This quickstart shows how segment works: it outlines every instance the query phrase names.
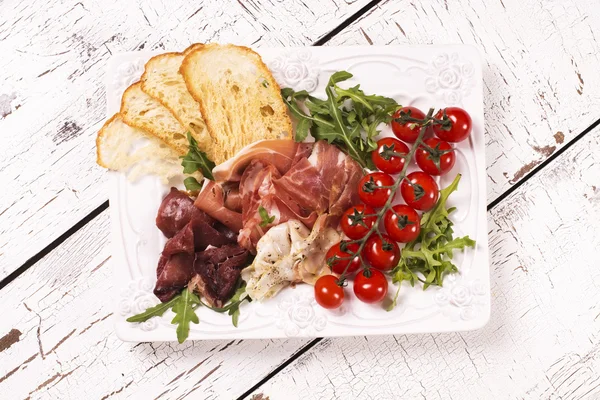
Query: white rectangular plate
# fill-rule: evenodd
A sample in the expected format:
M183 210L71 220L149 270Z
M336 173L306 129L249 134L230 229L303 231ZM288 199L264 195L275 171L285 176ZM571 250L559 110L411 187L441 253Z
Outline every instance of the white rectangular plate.
M458 172L463 175L458 191L451 195L449 205L459 207L452 216L457 236L469 235L477 241L476 249L457 253L454 259L461 273L445 277L443 288L431 287L426 291L403 283L398 306L388 313L380 305L368 305L354 299L350 287L346 288L347 300L340 310L328 311L315 304L312 286L304 284L285 289L274 298L262 303L254 302L242 306L238 329L232 326L230 317L201 308L197 311L201 322L191 327L189 339L232 339L298 337L317 337L461 331L479 329L487 323L490 313L490 292L486 209L484 131L481 61L476 48L460 45L446 46L324 47L257 49L281 86L307 90L319 97L325 98L324 87L330 75L341 69L355 74L349 85L360 84L363 91L395 98L400 104L417 106L425 112L431 107L462 106L472 115L474 129L470 139L457 145L457 161L454 170L437 182L445 188ZM146 177L135 183L130 182L121 174L111 172L110 193L114 277L119 296L116 300L116 332L121 339L129 341L176 341L175 327L170 324L173 314L169 311L161 318L155 317L144 323L132 324L125 321L128 316L141 312L159 302L152 292L156 277L156 265L166 239L155 226L155 217L161 201L170 188L153 177ZM139 79L145 62L156 53L136 52L112 56L107 75L108 116L118 111L122 92L130 84ZM395 293L396 285L390 285L390 294ZM389 135L389 127L382 134Z

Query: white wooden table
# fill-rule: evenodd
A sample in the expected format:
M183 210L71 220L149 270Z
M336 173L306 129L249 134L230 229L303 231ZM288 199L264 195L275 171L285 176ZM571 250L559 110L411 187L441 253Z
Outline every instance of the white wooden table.
M145 398L251 399L600 399L600 80L600 10L598 0L428 0L413 1L317 0L215 0L198 2L90 0L0 0L0 302L0 398L5 399L46 398L69 399ZM95 165L95 135L105 117L104 71L107 59L115 52L148 49L185 48L190 42L231 42L254 46L463 43L476 45L484 59L488 216L492 280L492 319L483 330L467 333L334 339L128 344L114 337L112 322L108 205L104 171Z

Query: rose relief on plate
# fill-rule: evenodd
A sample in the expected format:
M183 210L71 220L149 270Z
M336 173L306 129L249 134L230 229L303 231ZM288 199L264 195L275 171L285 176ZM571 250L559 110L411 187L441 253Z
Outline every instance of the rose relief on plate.
M275 79L282 88L289 87L297 91L304 90L311 92L317 89L319 72L318 63L309 50L297 50L299 51L289 52L277 57L267 64Z
M474 84L474 67L471 62L462 60L457 53L439 53L432 61L426 71L430 76L426 79L425 83L427 91L435 94L443 98L448 105L462 105L463 98L469 94Z

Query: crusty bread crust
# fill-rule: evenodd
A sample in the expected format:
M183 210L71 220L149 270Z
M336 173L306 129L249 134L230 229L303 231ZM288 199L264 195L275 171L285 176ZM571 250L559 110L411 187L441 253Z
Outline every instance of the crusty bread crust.
M144 72L140 80L142 89L145 93L154 98L170 111L186 131L190 132L202 150L211 158L214 152L213 148L215 141L207 128L198 103L189 93L183 78L178 71L186 53L202 47L204 44L193 44L181 53L174 52L161 54L153 57L146 63Z
M183 54L186 55L197 49L199 49L205 46L205 44L201 43L196 43L192 44L183 51Z
M128 125L148 132L160 139L180 154L182 155L186 154L188 149L187 140L185 137L186 130L166 107L161 103L141 90L141 82L136 82L127 88L122 96L120 112L124 122ZM148 97L147 100L152 103L152 109L156 110L161 113L168 124L169 128L159 125L158 121L152 121L144 115L135 115L132 109L133 105L130 104L131 98L141 92Z
M193 50L184 58L180 70L190 94L199 103L201 112L204 117L207 127L212 137L216 139L220 151L215 162L220 163L235 155L237 151L249 144L262 139L286 138L292 139L292 124L284 102L281 98L279 86L268 68L257 53L247 47L231 45L208 44ZM231 132L231 125L243 126L242 121L251 115L244 115L244 107L234 110L224 118L219 119L215 112L225 107L224 102L224 97L232 98L236 97L224 92L216 94L211 92L213 99L207 99L205 94L201 93L199 80L211 84L226 86L226 82L216 81L220 78L207 73L197 77L193 70L202 64L202 58L213 52L224 54L240 58L240 64L251 62L256 69L257 73L263 80L265 95L262 99L269 98L270 102L262 104L260 98L244 97L245 103L237 102L240 107L248 103L254 108L270 107L271 114L256 121L246 121L249 126L257 122L263 129L256 132ZM220 97L221 103L216 106L210 101ZM249 85L255 82L246 82L244 84ZM273 123L274 126L266 126Z
M109 126L117 117L120 117L119 113L116 113L106 121L102 127L99 131L96 138L96 144L97 164L105 168L110 168L103 160L101 147L101 143L103 138L104 137Z

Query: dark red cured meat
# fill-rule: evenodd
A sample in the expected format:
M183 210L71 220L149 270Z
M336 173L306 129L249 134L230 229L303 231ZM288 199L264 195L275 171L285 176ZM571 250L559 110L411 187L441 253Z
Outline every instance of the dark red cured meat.
M195 248L196 251L200 251L204 250L209 246L213 246L218 247L236 242L236 235L231 235L231 231L227 232L220 232L214 227L202 222L198 223L191 222L193 229L193 233Z
M209 246L217 246L208 250L209 254L215 253L215 249L222 248L228 249L233 245L236 249L240 249L236 243L237 239L235 234L223 226L213 227L203 222L196 224L191 220L183 229L170 239L166 243L159 261L157 269L157 280L154 292L161 301L168 301L185 287L194 274L194 264L195 256L203 252L194 252L204 250Z
M188 223L187 225L171 238L167 241L165 245L163 250L162 255L167 257L177 253L181 253L194 254L196 249L195 248L195 237L194 232L192 227L192 223Z
M156 219L156 225L163 233L167 238L171 238L193 219L198 221L202 221L211 225L214 223L214 219L194 206L193 200L186 194L173 187L167 196L163 200L159 208Z
M214 227L220 234L224 236L228 239L230 243L237 243L238 235L238 233L233 231L226 226L217 221L214 226Z
M153 293L163 302L169 301L185 287L194 274L194 256L186 253L180 253L167 256L161 254L157 269L157 282Z
M236 244L223 246L219 248L211 248L196 254L196 258L194 264L194 271L198 276L194 280L197 289L210 305L218 307L222 307L232 296L241 273L241 269L245 266L248 256L248 251Z
M186 195L176 189L172 189L161 205L157 219L157 226L164 232L166 236L171 235L164 248L157 267L157 280L154 293L163 302L170 300L183 289L194 275L194 263L196 252L205 250L209 246L220 247L237 243L237 234L194 207L192 200ZM179 230L173 233L184 221L188 221Z

